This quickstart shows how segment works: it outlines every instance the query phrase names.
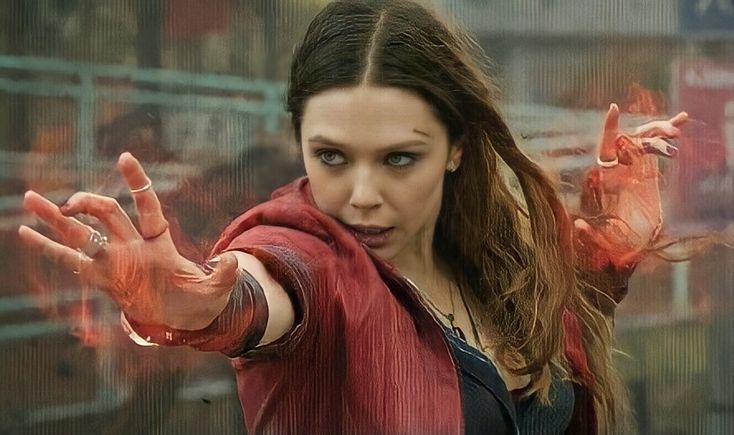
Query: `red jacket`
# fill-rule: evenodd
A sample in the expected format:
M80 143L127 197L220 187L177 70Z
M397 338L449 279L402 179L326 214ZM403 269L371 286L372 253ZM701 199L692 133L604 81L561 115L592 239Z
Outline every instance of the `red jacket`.
M201 348L221 350L233 357L239 393L248 434L464 434L459 372L455 358L440 325L423 303L414 287L391 265L375 256L342 225L319 210L314 203L307 178L303 177L275 191L271 200L255 207L239 217L226 229L214 248L214 253L230 250L240 250L256 256L295 301L296 319L293 330L275 342L236 355L228 350L236 348L237 330L227 340L220 336ZM567 311L563 317L567 338L567 354L580 379L591 380L576 317ZM576 387L576 405L570 433L595 433L592 402L583 385Z

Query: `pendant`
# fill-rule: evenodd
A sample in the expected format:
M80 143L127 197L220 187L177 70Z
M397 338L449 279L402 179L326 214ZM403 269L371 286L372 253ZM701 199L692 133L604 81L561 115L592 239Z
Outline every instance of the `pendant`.
M453 326L452 328L455 333L464 341L466 341L466 337L461 328Z
M466 341L466 337L462 330L457 326L454 325L454 321L455 319L453 313L451 313L446 316L449 321L451 325L451 327L454 333L459 336L462 340Z

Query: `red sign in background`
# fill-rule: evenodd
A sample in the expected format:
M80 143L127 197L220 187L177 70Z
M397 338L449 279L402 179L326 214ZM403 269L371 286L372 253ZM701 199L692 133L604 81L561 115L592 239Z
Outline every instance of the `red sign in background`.
M178 40L193 39L209 33L224 33L229 26L231 11L231 0L209 0L205 1L195 0L169 0L166 24L167 35Z
M717 221L734 219L734 64L705 61L692 61L679 64L673 88L676 93L677 107L688 112L691 120L684 130L684 136L681 140L679 156L678 191L677 211L682 217Z

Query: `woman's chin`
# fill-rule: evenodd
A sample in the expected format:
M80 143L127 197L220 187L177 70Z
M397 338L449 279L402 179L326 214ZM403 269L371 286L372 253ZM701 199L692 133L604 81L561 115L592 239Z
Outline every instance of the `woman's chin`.
M394 246L390 244L386 245L378 246L371 246L365 245L369 250L383 260L389 261L393 261L397 255L397 252Z

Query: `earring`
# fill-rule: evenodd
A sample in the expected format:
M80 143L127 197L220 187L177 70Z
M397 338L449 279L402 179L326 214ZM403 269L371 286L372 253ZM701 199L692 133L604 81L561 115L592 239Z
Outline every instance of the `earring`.
M456 164L452 161L452 163L451 161L447 167L447 171L451 173L455 172L457 168Z

